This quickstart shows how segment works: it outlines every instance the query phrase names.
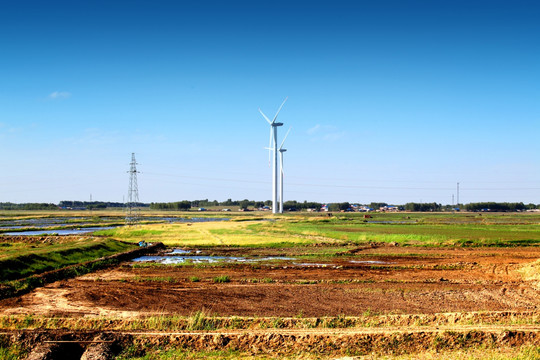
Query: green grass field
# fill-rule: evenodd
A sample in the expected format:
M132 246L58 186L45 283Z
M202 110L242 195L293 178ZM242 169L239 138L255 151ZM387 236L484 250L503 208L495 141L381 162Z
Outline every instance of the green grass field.
M281 247L300 246L316 243L339 244L348 243L359 244L373 242L394 242L405 246L540 246L540 215L528 214L493 214L480 216L476 214L401 214L375 214L371 219L365 219L359 214L341 214L331 217L326 217L319 215L291 215L267 217L275 221L241 219L244 221L233 221L184 224L156 224L133 227L125 227L102 231L95 233L120 240L137 242L143 240L150 242L161 242L171 246L205 246L228 245L232 246Z
M126 243L137 243L142 240L152 243L161 242L169 246L199 247L226 246L278 248L287 247L302 247L313 244L325 244L328 251L333 253L342 247L374 242L396 243L402 246L467 246L471 247L486 246L508 247L513 246L540 246L540 214L519 213L505 214L445 213L416 213L370 214L371 218L364 218L363 214L353 213L339 213L335 215L295 213L280 215L253 212L231 215L229 221L178 223L154 223L144 222L140 225L129 227L122 226L114 229L98 231L99 238L81 238L77 240L56 240L50 243L34 242L0 241L0 282L18 279L42 272L80 263L127 250L134 247ZM99 224L101 218L105 222L120 221L120 214L103 211L89 217L87 212L75 213L71 212L1 213L0 220L47 217L68 217L75 222L80 217ZM184 212L149 212L143 214L143 219L157 216L194 217L215 217L223 214ZM322 257L327 253L321 252Z

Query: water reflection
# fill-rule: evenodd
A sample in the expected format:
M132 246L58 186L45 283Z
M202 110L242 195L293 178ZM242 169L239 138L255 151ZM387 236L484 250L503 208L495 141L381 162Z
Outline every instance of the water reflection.
M6 235L19 235L23 236L40 235L67 235L82 234L91 233L95 231L112 229L116 227L87 227L89 228L77 229L57 229L59 230L52 229L36 230L30 231L6 232L2 234Z
M134 262L154 262L164 264L200 263L212 263L223 262L232 263L236 262L241 263L245 263L269 261L280 260L295 260L294 258L282 257L275 257L253 258L240 257L218 256L202 256L200 255L188 256L158 255L156 256L143 256L133 259Z

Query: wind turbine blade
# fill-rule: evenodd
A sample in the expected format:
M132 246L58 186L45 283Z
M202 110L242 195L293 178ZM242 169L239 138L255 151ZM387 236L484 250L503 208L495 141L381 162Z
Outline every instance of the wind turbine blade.
M277 118L278 115L288 98L287 96L279 108L275 116L272 121L273 124Z
M259 107L259 111L261 114L266 120L271 126L272 124L272 123L268 118L262 111Z
M279 150L281 150L288 135L292 128L291 126L287 132L279 148Z

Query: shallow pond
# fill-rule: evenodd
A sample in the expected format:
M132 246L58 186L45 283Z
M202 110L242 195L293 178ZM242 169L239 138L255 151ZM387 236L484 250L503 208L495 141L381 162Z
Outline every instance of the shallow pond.
M81 227L91 225L96 225L100 223L105 223L113 221L117 223L122 223L125 219L122 217L102 217L98 219L89 217L58 217L56 218L33 218L10 220L0 220L0 232L25 228L39 229L43 228L45 230L30 230L26 232L17 232L18 235L41 235L47 233L57 233L60 235L68 235L89 232L84 231L61 229L56 230L55 228L64 227ZM140 221L153 221L175 223L175 222L186 223L210 222L221 221L227 221L231 219L227 218L221 218L199 217L187 218L165 217L142 217ZM7 235L16 235L12 233L3 233ZM110 229L104 227L100 229Z
M143 221L165 221L171 223L177 222L186 223L212 222L221 221L227 221L231 219L227 218L222 218L200 217L186 218L178 217L145 217L140 219Z
M389 262L373 260L350 260L351 263L369 264L392 264Z
M394 220L378 221L374 221L366 220L365 223L380 224L412 224L417 222L416 220L398 221Z
M22 235L20 236L27 235L29 236L34 235L46 235L50 234L65 235L70 235L91 233L95 231L112 229L116 227L87 227L89 228L75 229L56 229L58 230L52 229L36 230L28 231L8 232L2 233L5 235Z
M163 264L204 263L215 263L219 262L232 263L249 263L260 262L283 261L288 262L291 266L302 267L320 267L335 266L336 264L329 262L325 263L309 262L295 262L299 259L288 257L277 256L259 257L227 256L201 255L197 255L203 252L199 250L187 250L176 248L162 255L150 255L138 257L132 260L135 262L153 262ZM392 264L389 262L374 260L348 260L349 263L362 264Z
M294 260L293 258L281 257L250 258L240 257L216 256L193 255L193 256L155 255L157 256L143 256L133 259L134 262L155 262L163 264L171 264L194 263L212 263L223 262L232 263L236 262L240 263L245 262L245 263L278 260Z

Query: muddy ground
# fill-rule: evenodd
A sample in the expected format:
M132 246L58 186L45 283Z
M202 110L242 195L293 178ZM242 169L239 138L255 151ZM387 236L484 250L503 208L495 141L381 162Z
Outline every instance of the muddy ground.
M254 260L269 257L286 257L290 260L277 260L222 262L211 264L155 265L129 261L76 278L54 282L21 296L0 300L0 307L4 328L0 329L0 344L22 346L32 359L58 358L59 354L72 354L65 359L111 359L126 349L133 351L132 356L156 355L163 349L175 348L193 351L240 351L241 356L255 354L278 358L284 355L315 354L317 358L416 353L428 350L441 351L468 347L507 348L537 345L540 339L540 277L538 273L540 249L532 247L508 248L420 248L373 244L360 247L330 248L323 245L282 249L219 248L192 250L187 256L228 256ZM180 325L155 326L132 331L128 325L151 315L192 315L186 318L176 318ZM213 328L191 328L187 326L201 310L211 321ZM27 315L38 315L33 319L54 318L52 328L33 326Z
M25 295L0 301L0 312L4 315L24 314L66 316L103 316L126 317L161 314L190 315L202 310L208 314L226 316L290 317L294 316L315 317L344 315L357 316L367 313L386 314L428 314L450 312L496 311L538 311L540 307L540 289L537 282L524 279L522 269L540 258L540 248L404 248L388 246L376 247L350 249L332 256L301 258L288 261L207 265L137 267L131 262L73 279L55 282ZM213 255L243 256L300 256L307 249L241 249L220 248L211 250ZM218 277L228 277L228 283L215 282Z

